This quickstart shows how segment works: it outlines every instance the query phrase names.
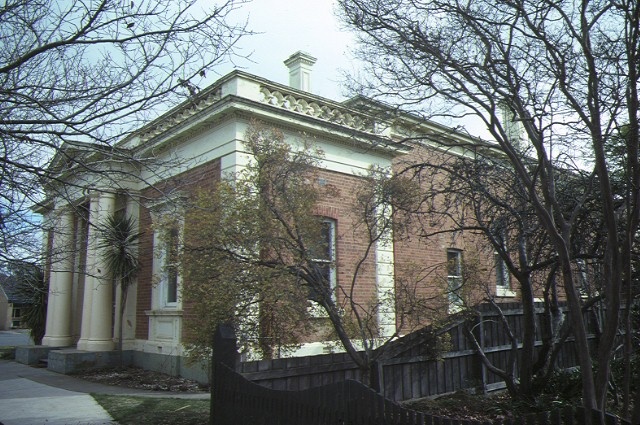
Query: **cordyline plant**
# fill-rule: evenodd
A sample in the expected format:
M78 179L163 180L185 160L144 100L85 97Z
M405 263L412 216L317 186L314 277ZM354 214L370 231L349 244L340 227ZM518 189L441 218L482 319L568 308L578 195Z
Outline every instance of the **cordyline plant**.
M115 284L120 286L120 333L119 344L122 351L123 337L123 316L130 285L134 282L140 267L140 262L137 255L137 246L141 233L137 232L137 226L135 221L132 217L119 213L115 213L107 216L100 228L100 239L98 246L102 253L102 259Z

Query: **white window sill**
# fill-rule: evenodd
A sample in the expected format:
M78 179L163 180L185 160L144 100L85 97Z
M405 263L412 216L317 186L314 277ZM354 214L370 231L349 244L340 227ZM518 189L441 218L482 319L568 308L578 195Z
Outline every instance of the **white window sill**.
M148 316L181 316L183 315L183 311L175 308L166 307L163 309L146 310L145 313Z
M328 318L329 314L326 311L321 305L314 301L309 300L309 304L307 308L308 313L311 318L324 319ZM342 317L344 314L344 310L336 306L338 308L338 312Z
M508 288L502 287L497 287L496 290L496 296L499 297L514 297L516 296L516 292Z

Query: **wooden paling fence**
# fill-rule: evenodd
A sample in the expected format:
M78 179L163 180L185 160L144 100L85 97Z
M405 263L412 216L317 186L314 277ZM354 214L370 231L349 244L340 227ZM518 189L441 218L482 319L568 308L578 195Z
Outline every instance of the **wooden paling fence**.
M477 317L463 317L444 326L436 329L428 327L401 338L386 349L379 363L379 370L381 389L386 397L399 401L403 400L441 395L461 390L471 390L482 393L505 388L504 380L487 369L467 335L469 329L474 334L487 357L497 368L505 370L511 354L512 347L500 315L502 314L514 335L518 336L522 335L524 326L523 312L520 303L505 303L500 306L501 312L497 312L491 305L477 306ZM559 369L567 369L579 365L573 338L569 338L563 343L555 363ZM542 346L544 309L539 307L536 311L536 345L538 349ZM585 312L584 319L588 329L594 329L595 325L589 315ZM589 339L594 340L596 335L591 334ZM522 341L517 341L520 348Z
M462 317L440 328L428 327L403 337L389 345L377 363L377 379L380 392L387 398L397 401L433 396L464 390L483 392L504 388L504 383L500 378L487 370L465 333L470 327L474 331L487 356L498 368L505 369L510 353L511 347L498 312L489 306L478 307L478 316L474 318ZM288 390L301 390L348 380L360 380L360 370L345 352L324 355L277 359L237 363L235 370L250 380L271 389ZM521 335L524 324L521 306L517 303L501 304L502 313L515 335ZM572 339L567 339L557 359L558 368L570 368L578 364ZM543 338L542 331L543 309L537 309L536 339L539 347ZM585 320L590 328L594 326L586 313Z
M402 408L397 404L380 396L372 390L357 381L349 380L301 391L283 391L269 389L250 382L230 369L223 366L218 371L218 376L222 383L213 397L218 401L212 408L216 424L294 425L365 424L423 424L427 422L416 422L415 413Z
M222 425L242 424L261 425L513 425L517 424L536 425L579 425L585 423L585 411L579 408L570 408L513 419L506 419L493 422L485 422L473 420L459 420L435 416L407 409L377 393L360 382L347 380L300 391L274 390L251 382L230 368L234 364L235 339L231 338L229 332L219 332L214 343L214 374L212 384L211 411L211 424ZM610 415L605 415L603 425L630 425ZM592 412L596 424L600 423L600 412Z

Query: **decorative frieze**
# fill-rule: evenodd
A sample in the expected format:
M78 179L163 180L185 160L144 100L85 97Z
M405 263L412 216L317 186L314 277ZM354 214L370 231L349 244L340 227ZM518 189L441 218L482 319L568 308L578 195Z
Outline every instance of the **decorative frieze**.
M181 107L173 113L162 119L155 125L147 129L140 134L140 141L144 142L165 132L179 125L194 115L202 111L221 99L221 88L219 87L202 97L191 98L188 107Z
M299 96L297 97L290 93L287 93L280 90L263 85L260 91L262 95L261 102L291 111L348 127L356 130L369 132L373 133L375 129L373 120L368 117L354 112L346 108L338 107L334 105L324 104L314 101L310 101Z

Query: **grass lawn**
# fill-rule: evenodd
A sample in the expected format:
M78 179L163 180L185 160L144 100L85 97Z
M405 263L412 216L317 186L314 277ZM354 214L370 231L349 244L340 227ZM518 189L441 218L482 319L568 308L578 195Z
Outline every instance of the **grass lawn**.
M145 425L160 424L194 425L209 424L209 400L193 399L157 398L96 394L92 394L99 404L121 425Z

